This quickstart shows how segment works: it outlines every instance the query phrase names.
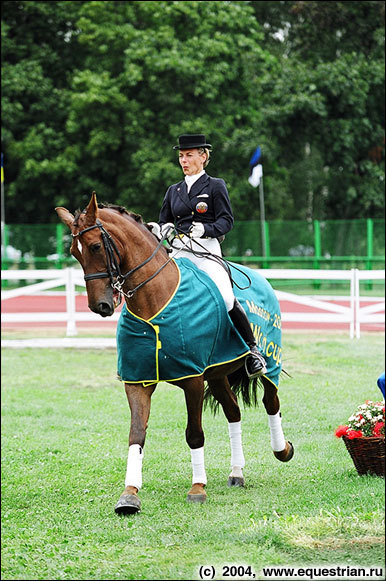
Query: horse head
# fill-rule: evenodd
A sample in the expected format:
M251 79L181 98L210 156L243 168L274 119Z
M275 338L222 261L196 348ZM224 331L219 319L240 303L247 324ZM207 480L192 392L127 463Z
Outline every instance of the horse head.
M58 215L62 222L68 226L71 231L72 237L71 253L78 261L82 267L85 277L89 309L103 317L113 315L115 308L115 297L118 293L114 292L106 258L106 254L100 227L99 210L94 191L86 210L76 212L74 217L66 208L60 207L55 208Z
M154 268L161 271L168 263L166 250L149 230L148 226L143 223L141 216L128 211L122 206L98 204L94 191L85 210L76 212L74 217L66 208L60 207L55 208L60 220L69 227L72 237L71 254L78 260L84 272L89 308L103 317L111 316L121 299L121 292L128 299L132 298L137 290L153 279Z

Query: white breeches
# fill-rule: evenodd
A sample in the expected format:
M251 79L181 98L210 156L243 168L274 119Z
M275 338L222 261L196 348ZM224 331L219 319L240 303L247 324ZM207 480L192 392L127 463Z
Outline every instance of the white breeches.
M173 249L171 256L177 258L187 258L193 262L196 266L208 274L216 285L224 300L228 312L233 308L235 299L230 279L228 274L224 267L218 262L205 257L200 257L186 250L185 247L187 245L197 252L203 252L206 250L212 254L221 257L222 255L220 244L216 238L201 239L194 239L184 236L183 239L175 238L172 243Z

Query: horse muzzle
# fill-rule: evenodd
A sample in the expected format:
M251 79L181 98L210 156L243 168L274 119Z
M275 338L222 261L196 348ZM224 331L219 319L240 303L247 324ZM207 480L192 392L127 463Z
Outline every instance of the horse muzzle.
M100 301L94 306L89 305L90 310L91 310L96 313L103 317L107 317L113 315L115 310L114 307L113 303L112 303L105 301Z

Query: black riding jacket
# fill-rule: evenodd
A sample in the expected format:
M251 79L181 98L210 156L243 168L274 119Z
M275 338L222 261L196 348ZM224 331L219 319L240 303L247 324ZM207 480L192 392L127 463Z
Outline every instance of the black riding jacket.
M193 221L203 223L205 230L204 237L217 238L224 235L232 229L234 220L228 192L224 180L220 178L214 178L205 173L192 185L189 194L187 190L187 184L184 180L169 187L164 198L159 217L159 224L162 225L169 222L174 223L177 228L187 233Z

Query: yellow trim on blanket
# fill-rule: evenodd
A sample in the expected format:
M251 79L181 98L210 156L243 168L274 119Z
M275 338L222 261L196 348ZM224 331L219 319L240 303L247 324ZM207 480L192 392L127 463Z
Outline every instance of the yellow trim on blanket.
M146 387L153 384L157 383L161 381L170 383L173 382L200 376L204 374L207 370L213 367L217 367L223 365L236 361L244 357L250 353L249 349L243 354L233 359L229 360L219 363L210 365L205 368L203 372L180 377L172 379L167 379L159 380L158 357L158 348L157 351L157 380L147 380L133 381L122 379L119 375L117 379L125 383L138 384L142 384Z
M261 377L264 377L266 379L278 390L278 385L275 384L268 376L264 375Z
M179 268L177 264L173 258L172 260L176 266L178 271L178 281L175 290L167 301L161 308L160 310L151 317L149 319L145 319L137 315L129 309L126 303L125 304L127 311L133 316L138 319L148 323L150 324L150 321L159 315L169 304L173 299L179 288L181 281L181 273Z
M127 311L134 317L150 325L155 332L156 336L156 351L155 355L156 365L156 380L134 381L127 381L118 376L118 379L126 383L141 384L145 387L151 385L160 381L159 376L159 351L162 347L162 343L159 336L159 325L154 325L150 322L159 315L169 304L173 299L179 288L181 281L181 273L179 268L177 264L174 259L172 259L177 268L178 272L178 281L175 289L172 294L168 300L158 312L148 319L145 319L137 315L132 311L128 307L126 303L125 304Z

